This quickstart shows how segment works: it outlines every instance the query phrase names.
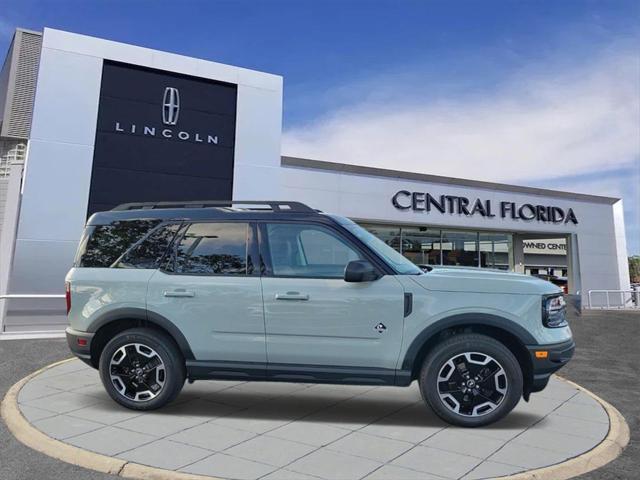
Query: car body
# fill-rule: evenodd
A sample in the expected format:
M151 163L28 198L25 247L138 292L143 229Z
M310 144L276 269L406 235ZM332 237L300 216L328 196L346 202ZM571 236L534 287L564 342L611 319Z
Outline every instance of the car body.
M529 276L481 269L436 267L425 273L379 239L346 218L322 213L295 202L266 202L267 208L243 208L244 202L234 202L235 207L200 204L127 205L108 212L96 213L88 220L73 267L66 277L69 325L66 336L72 353L99 370L106 389L115 400L133 409L159 408L176 396L185 380L228 379L406 386L419 379L424 397L445 420L468 427L494 422L510 411L519 399L545 387L551 374L571 359L574 345L560 289L548 282ZM484 403L475 398L491 390L493 396Z
M561 277L553 275L547 274L534 274L533 276L549 282L561 288L564 294L568 294L568 281L567 277Z

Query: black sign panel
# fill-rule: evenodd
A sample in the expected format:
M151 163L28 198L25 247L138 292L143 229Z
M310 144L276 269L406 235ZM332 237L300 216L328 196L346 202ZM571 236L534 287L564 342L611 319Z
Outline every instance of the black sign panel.
M121 203L136 202L195 200L231 200L232 192L237 89L234 85L162 71L113 62L105 61L103 68L94 156L88 208L88 216L97 211L110 209Z

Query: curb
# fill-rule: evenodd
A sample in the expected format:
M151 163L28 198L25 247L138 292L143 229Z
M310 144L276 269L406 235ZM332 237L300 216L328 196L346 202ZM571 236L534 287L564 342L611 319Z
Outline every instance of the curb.
M32 378L53 367L75 360L70 358L46 366L30 374L13 385L6 394L0 406L0 415L15 438L28 447L56 459L85 468L125 478L144 480L222 480L215 477L189 474L152 467L123 460L88 451L51 438L35 428L23 417L18 405L18 395L22 387ZM630 431L625 419L615 407L583 387L562 377L556 377L590 396L604 408L609 418L610 425L608 434L603 441L592 449L578 456L557 464L513 475L501 477L497 480L566 480L599 468L612 461L620 455L630 440Z
M585 388L556 374L557 378L590 396L603 407L609 418L609 432L602 442L590 450L578 456L557 464L508 476L500 477L496 480L563 480L570 479L597 469L612 461L620 455L629 442L630 438L630 431L627 423L623 416L615 407Z
M221 480L214 477L189 474L156 468L119 459L88 451L65 443L47 436L32 426L20 412L18 404L18 395L22 387L32 378L49 369L74 360L74 357L46 366L30 374L12 386L6 394L0 406L0 413L2 418L10 431L20 442L34 450L61 461L85 468L125 478L144 480Z

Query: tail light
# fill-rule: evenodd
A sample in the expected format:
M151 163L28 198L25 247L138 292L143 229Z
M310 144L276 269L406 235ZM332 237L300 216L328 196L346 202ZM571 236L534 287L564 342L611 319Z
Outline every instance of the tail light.
M69 282L65 282L65 289L66 309L67 315L69 314L71 307L71 291L70 284Z

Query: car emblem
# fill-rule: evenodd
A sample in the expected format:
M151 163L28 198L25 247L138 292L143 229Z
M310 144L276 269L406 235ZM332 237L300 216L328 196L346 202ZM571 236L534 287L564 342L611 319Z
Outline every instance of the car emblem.
M383 323L379 323L373 328L379 333L381 333L387 329L387 328Z
M166 87L164 93L162 106L163 122L166 125L176 125L178 120L180 105L179 92L177 88L171 87Z

